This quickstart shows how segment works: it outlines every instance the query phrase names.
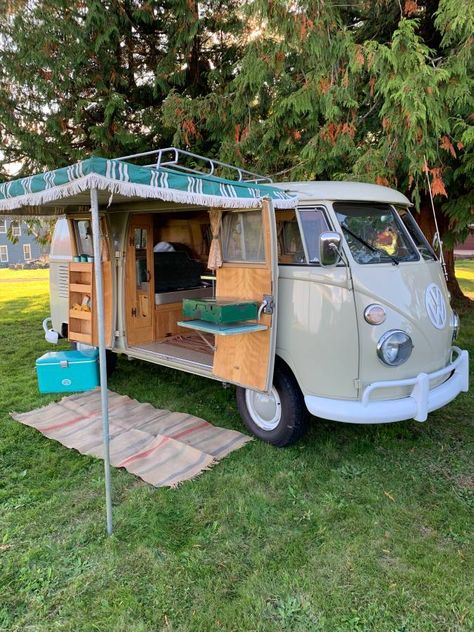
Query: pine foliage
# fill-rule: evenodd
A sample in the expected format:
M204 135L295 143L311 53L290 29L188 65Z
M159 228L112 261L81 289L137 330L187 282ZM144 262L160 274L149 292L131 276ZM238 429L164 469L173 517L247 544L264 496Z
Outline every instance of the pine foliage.
M0 138L4 164L21 162L23 173L58 167L91 153L112 156L173 144L286 179L357 179L396 187L411 196L428 225L427 174L442 218L441 225L451 244L465 237L467 224L472 221L474 165L474 99L473 95L474 3L455 0L362 0L357 3L329 3L322 0L165 0L161 2L134 0L15 0L0 0Z

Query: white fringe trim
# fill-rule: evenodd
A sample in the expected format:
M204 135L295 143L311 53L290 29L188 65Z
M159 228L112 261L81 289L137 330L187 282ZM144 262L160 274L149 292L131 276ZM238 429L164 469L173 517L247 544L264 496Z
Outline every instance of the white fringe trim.
M26 194L9 199L0 200L0 211L9 211L26 206L39 206L89 191L94 188L114 194L119 194L129 197L138 197L148 199L160 199L168 202L172 202L223 208L258 208L261 204L263 198L250 198L226 197L157 187L129 182L118 181L96 174L89 174L71 182L56 186L39 192ZM285 209L296 208L299 199L295 196L289 199L272 199L274 208Z

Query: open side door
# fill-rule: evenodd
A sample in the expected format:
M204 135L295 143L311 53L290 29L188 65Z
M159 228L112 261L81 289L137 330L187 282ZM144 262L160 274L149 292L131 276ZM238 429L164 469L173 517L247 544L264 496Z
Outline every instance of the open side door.
M265 330L225 336L216 335L216 347L213 366L213 374L221 380L258 391L269 391L272 385L276 343L278 267L276 224L272 201L265 198L262 205L261 218L255 216L255 211L238 211L232 212L242 217L251 212L259 224L258 229L249 234L245 234L246 222L242 221L240 228L238 222L233 223L234 235L229 234L232 230L232 226L227 229L224 221L222 234L224 264L216 271L216 299L253 300L260 305L267 300L268 306L260 316L259 323L266 326ZM238 248L242 261L235 260L240 256L229 257L225 242L229 243L234 238L240 242ZM258 261L245 260L245 239L253 252L252 258L258 258ZM261 241L263 248L255 244L255 240ZM254 257L256 251L260 253L258 257Z
M127 239L127 249L125 291L125 304L127 340L129 346L153 341L154 286L153 277L154 268L153 255L153 220L151 215L132 215L129 224Z

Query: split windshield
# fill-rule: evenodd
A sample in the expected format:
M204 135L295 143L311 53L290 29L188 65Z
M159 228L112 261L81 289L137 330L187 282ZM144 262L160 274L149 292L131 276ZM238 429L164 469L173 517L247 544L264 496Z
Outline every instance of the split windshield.
M356 262L361 264L390 263L394 264L419 260L419 255L405 231L402 223L394 210L389 205L375 204L334 203L334 208L344 236Z

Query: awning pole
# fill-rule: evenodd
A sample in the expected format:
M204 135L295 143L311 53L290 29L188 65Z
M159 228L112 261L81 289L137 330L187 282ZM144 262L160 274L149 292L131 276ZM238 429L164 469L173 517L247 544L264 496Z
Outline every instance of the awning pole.
M99 346L100 380L101 402L104 458L106 504L107 534L112 535L112 503L111 490L109 434L108 397L105 340L103 280L101 256L101 247L98 196L97 189L90 189L94 263L96 294L96 303L98 338Z

